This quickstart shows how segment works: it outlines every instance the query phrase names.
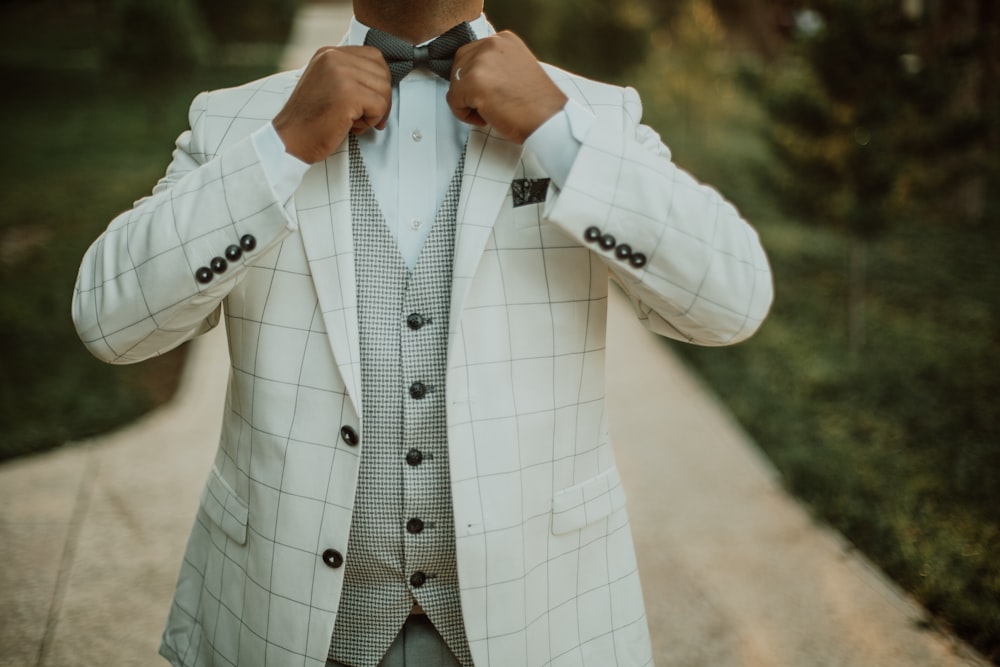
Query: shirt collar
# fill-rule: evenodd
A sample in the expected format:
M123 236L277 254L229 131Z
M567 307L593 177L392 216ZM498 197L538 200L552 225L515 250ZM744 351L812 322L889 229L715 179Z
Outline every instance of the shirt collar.
M360 22L352 16L348 33L344 42L345 45L363 45L366 35L370 28ZM495 34L493 26L489 23L484 14L480 14L478 18L469 22L471 28L477 39L481 39L488 36ZM427 40L426 43L433 40Z

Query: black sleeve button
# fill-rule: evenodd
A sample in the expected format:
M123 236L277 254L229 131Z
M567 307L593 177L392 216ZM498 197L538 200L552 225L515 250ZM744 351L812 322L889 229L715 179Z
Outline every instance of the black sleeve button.
M257 246L257 240L253 235L247 234L240 237L240 245L244 251L250 252L254 250Z
M629 259L629 263L635 268L641 268L646 265L647 260L646 256L642 253L633 253Z
M350 446L356 446L360 443L360 439L359 435L355 429L348 425L346 425L341 428L341 437L344 442Z
M213 272L217 274L222 274L228 268L228 264L226 260L221 257L216 257L211 260L210 265Z
M206 284L212 281L214 275L211 269L207 267L199 267L195 273L195 277L198 282L202 284Z
M598 241L601 237L601 232L599 228L595 226L589 226L584 232L584 237L585 241L592 243Z
M234 244L227 247L225 251L225 255L226 259L232 262L239 260L242 255L242 248L238 245Z
M340 568L344 562L344 557L337 549L326 549L322 555L323 562L329 567L333 569Z
M427 579L427 575L422 571L415 571L411 576L409 581L412 587L418 588L422 587L426 583Z
M610 251L615 248L616 244L616 239L611 234L605 234L600 237L599 243L602 249Z
M620 260L623 261L629 260L632 254L631 247L627 244L620 244L615 250L615 257Z

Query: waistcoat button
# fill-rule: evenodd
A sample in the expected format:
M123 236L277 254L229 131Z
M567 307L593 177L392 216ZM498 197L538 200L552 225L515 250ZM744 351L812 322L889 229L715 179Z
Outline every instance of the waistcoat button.
M427 388L425 384L419 381L415 381L417 382L412 383L409 389L410 396L414 399L419 400L425 397L427 392Z
M410 329L414 330L418 330L423 327L426 323L426 318L422 314L416 313L411 313L407 318L407 324Z
M411 534L417 534L421 533L424 529L424 523L421 519L417 518L411 518L407 523L406 527L407 531Z
M341 428L341 439L347 444L351 446L356 446L360 443L360 438L356 430L352 426L346 425Z
M421 587L425 584L427 579L427 575L422 571L416 571L411 575L410 579L410 583L413 587L417 588Z
M334 549L326 549L322 555L322 559L327 566L334 569L340 568L344 561L343 555L338 551Z
M423 455L421 451L417 449L410 449L406 455L406 462L411 466L417 466L421 464L423 460Z

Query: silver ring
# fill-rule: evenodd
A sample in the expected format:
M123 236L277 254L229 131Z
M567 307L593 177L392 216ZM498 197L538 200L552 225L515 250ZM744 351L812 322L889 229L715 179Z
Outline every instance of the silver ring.
M456 70L455 75L455 79L456 81L460 81L460 77L461 67L460 67Z

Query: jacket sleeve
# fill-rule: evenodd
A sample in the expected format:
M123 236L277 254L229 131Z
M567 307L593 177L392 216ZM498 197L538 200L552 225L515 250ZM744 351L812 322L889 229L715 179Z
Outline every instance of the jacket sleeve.
M671 338L710 347L735 343L748 338L759 328L774 298L770 268L756 232L720 194L675 166L656 132L640 123L641 103L635 90L624 88L622 104L596 107L597 117L587 133L566 182L547 212L549 220L589 247L604 261L630 298L640 319L648 329Z
M251 266L297 227L293 211L276 200L249 136L235 141L217 153L207 150L206 134L213 133L212 141L219 141L226 119L210 115L211 93L201 93L190 106L190 129L178 137L171 164L150 195L136 202L130 210L118 215L84 254L72 300L72 315L79 337L97 358L113 364L133 363L156 356L217 325L220 317L220 303Z

